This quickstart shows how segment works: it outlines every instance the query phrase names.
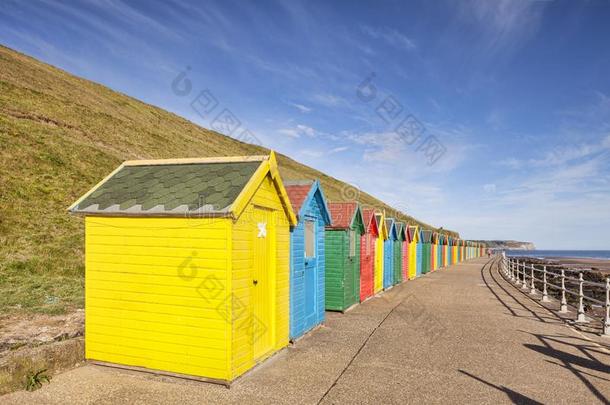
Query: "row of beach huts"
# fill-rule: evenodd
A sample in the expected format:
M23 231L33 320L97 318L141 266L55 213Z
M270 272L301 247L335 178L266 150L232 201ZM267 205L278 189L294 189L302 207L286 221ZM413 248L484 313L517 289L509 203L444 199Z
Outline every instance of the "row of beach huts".
M70 212L85 215L85 332L86 358L92 361L137 369L181 375L227 384L276 352L323 323L326 311L344 311L396 285L453 264L484 255L485 246L399 221L372 207L363 207L356 201L328 202L319 181L312 179L290 182L281 181L274 152L268 156L134 161L125 162L70 207Z

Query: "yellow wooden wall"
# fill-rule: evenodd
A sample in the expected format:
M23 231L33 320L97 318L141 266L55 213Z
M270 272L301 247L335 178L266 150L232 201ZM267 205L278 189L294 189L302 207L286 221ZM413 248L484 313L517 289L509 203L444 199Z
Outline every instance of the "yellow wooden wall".
M85 351L85 358L220 379L230 379L228 364L229 342L227 337L230 332L224 313L218 309L227 293L230 261L229 252L231 221L227 219L151 218L86 217Z
M271 238L271 251L275 252L275 256L271 262L275 264L275 321L270 325L264 325L272 332L275 351L287 346L289 337L289 223L270 175L267 175L242 214L234 224L232 237L233 265L232 291L235 297L235 301L246 306L250 305L250 296L252 281L251 277L253 262L252 254L253 250L253 229L256 229L256 222L253 217L254 205L270 209L274 212L276 235L271 232L270 223L267 227L267 237ZM242 374L255 365L252 347L252 330L242 328L245 318L249 315L249 311L240 311L233 314L231 375L232 379Z
M410 280L416 278L416 243L413 241L409 243L409 269L408 276Z
M375 250L375 255L374 278L374 293L380 292L383 288L383 262L384 258L383 251L384 253L383 244L384 238L378 237L375 242L376 243Z
M379 231L379 235L376 240L375 253L374 276L374 293L377 293L383 290L383 282L384 260L384 240L388 239L388 231L385 224L385 216L382 215L380 223L378 225Z
M419 232L419 228L416 228L413 239L409 244L409 279L415 279L417 274L416 272L417 260L417 242L419 238L418 236Z

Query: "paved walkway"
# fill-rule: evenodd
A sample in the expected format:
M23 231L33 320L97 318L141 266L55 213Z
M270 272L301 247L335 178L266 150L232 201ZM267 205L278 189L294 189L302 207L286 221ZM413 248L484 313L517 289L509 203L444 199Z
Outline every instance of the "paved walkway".
M19 392L0 398L0 403L47 403L54 404L77 403L181 404L200 403L277 403L296 404L371 403L579 403L607 403L610 395L610 340L576 331L506 282L486 259L476 259L403 284L343 314L330 313L324 326L240 379L229 389L220 386L90 365L78 368L54 377L52 383L33 393Z

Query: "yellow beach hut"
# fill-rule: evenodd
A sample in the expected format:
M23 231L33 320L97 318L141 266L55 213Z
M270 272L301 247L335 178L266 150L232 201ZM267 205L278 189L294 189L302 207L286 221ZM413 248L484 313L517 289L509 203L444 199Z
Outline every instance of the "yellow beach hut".
M420 234L418 226L408 226L409 236L409 279L411 280L417 277L416 269L417 265L417 245L419 241Z
M86 359L144 369L194 376L226 384L289 343L289 250L290 226L297 223L279 174L274 152L268 156L132 161L124 163L69 208L70 212L85 215L85 344Z
M388 229L387 228L384 214L376 211L375 216L377 221L379 233L379 237L376 239L375 256L374 281L374 292L375 294L383 290L384 259L384 243L389 237Z

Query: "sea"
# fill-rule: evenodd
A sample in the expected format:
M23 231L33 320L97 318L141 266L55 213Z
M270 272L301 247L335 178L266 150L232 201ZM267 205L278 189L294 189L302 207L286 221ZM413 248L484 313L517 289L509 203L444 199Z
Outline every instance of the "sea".
M518 256L531 257L543 259L552 257L556 258L560 257L567 258L576 258L599 259L603 259L610 260L610 250L506 250L507 256Z

